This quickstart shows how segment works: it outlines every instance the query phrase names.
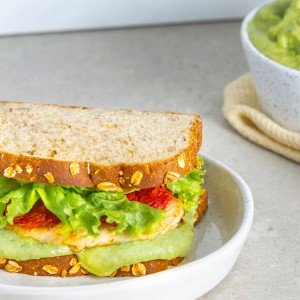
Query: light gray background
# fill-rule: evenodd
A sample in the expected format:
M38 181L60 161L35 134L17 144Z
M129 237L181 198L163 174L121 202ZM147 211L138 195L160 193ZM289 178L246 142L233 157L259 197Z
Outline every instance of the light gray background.
M240 22L221 23L119 30L0 38L0 97L4 99L66 104L90 105L108 108L128 108L186 112L199 114L203 117L204 130L202 151L226 164L235 170L248 182L253 193L255 204L255 216L251 232L239 259L231 272L224 281L204 297L204 299L295 299L300 295L299 240L300 225L299 218L300 183L300 165L266 150L246 140L235 132L224 119L221 112L223 100L223 89L227 83L248 71L240 43L239 32Z
M266 0L248 0L244 1L238 0L142 0L33 0L0 0L0 35L14 34L19 33L45 32L88 29L97 28L105 28L157 24L163 24L213 20L241 18L256 5Z

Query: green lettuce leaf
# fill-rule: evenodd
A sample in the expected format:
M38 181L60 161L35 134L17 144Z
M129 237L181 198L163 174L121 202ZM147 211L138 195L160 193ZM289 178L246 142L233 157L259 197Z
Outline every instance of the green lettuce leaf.
M156 228L157 224L162 222L165 218L165 211L163 210L153 208L149 209L149 206L135 201L129 201L126 196L122 193L112 192L106 192L102 191L100 192L91 194L88 198L89 203L90 203L100 211L101 211L103 216L107 216L106 222L111 223L116 222L118 225L116 229L116 233L121 233L125 230L129 230L133 234L150 233Z
M99 234L100 217L106 216L106 222L111 223L118 223L115 232L119 234L125 231L135 235L151 232L165 219L165 211L153 208L144 204L130 201L126 198L125 193L107 192L101 191L94 188L69 187L27 182L0 177L0 227L4 227L6 223L13 224L13 219L30 211L36 202L41 199L48 210L58 217L64 223L63 235L72 231L77 233L79 229L85 229L88 235L95 236ZM6 214L4 213L6 208Z
M201 185L204 183L204 179L205 171L201 169L203 165L203 159L199 156L198 161L199 168L194 169L183 177L173 182L168 183L167 186L172 192L176 196L184 202L185 212L186 218L182 218L187 222L190 222L191 218L195 222L195 212L198 206L199 201L199 197L204 193L204 189Z

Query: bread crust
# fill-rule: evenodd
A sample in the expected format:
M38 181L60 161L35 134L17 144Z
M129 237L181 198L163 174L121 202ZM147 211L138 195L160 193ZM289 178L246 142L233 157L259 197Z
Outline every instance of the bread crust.
M4 262L4 259L0 260L0 269L5 269L6 265L9 264L9 261L13 261L23 268L17 272L30 275L43 276L52 276L69 277L80 276L88 274L88 272L82 268L76 268L74 274L71 270L77 262L77 258L76 255L68 255L64 256L54 257L47 258L35 259L23 261L12 260L6 259ZM183 257L179 257L169 260L165 260L159 259L139 263L144 266L145 273L140 274L134 272L135 267L141 266L138 264L125 267L119 269L110 276L112 277L133 276L137 276L146 275L162 271L167 269L171 265L175 266L179 264L183 259ZM195 226L199 223L207 210L208 204L208 200L207 191L199 198L199 204L197 210L197 219L195 222ZM57 272L51 274L45 270L45 266L51 266L56 268Z
M0 264L0 269L5 269L6 271L6 266L12 261L16 263L23 268L17 273L20 273L37 276L50 276L71 277L85 275L84 273L88 273L84 270L82 272L80 267L77 272L71 274L69 273L73 266L71 265L74 260L77 262L77 258L76 255L67 255L65 256L61 256L28 260L24 261L12 260L7 259L4 263Z
M9 153L0 150L0 174L11 178L35 182L60 185L73 186L92 187L96 186L100 183L111 183L117 188L127 189L136 188L146 188L158 186L164 183L167 172L174 172L180 176L184 175L193 169L196 165L197 154L202 142L202 124L201 119L198 115L194 115L194 122L190 128L188 146L177 154L166 159L141 163L121 163L114 165L105 165L94 162L58 160L54 158L45 158L28 155ZM137 181L132 180L132 176L138 171L142 175L141 179ZM71 166L75 163L78 168L78 173L72 175ZM80 107L83 109L89 109L86 107ZM55 105L62 107L67 106Z

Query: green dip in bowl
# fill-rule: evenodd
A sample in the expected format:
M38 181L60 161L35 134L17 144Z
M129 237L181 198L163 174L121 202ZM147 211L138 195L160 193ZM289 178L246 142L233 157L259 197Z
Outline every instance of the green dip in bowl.
M300 71L300 0L279 0L265 5L260 9L258 11L252 20L248 22L247 30L250 40L257 49L266 56L275 61L283 65Z

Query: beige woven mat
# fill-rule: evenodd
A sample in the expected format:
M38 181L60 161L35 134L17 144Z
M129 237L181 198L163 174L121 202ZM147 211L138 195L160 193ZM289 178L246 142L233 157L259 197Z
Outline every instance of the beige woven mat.
M252 78L250 74L246 74L227 85L224 91L224 101L223 112L225 117L232 126L242 135L252 141L266 148L297 162L300 163L300 134L287 130L276 123L261 111L253 83Z

